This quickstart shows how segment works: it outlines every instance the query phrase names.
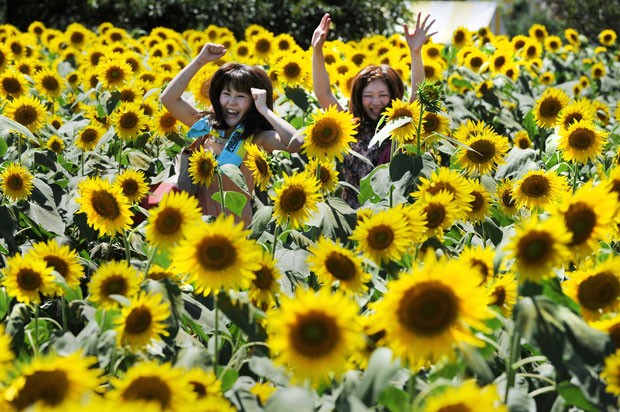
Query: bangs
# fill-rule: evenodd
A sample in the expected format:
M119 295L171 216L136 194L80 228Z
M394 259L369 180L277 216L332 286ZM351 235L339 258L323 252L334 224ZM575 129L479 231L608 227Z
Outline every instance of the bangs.
M226 72L225 73L222 79L223 89L231 89L240 92L244 93L251 94L251 88L253 87L251 83L251 78L248 74L247 70L241 67L237 67L233 69Z

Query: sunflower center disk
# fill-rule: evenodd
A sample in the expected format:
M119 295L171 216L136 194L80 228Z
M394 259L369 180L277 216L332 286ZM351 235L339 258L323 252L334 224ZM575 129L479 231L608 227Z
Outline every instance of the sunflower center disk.
M181 226L182 221L182 217L177 210L167 209L157 217L156 224L157 232L161 233L165 235L172 234L177 232Z
M576 245L580 245L589 239L596 224L596 215L587 205L580 203L571 205L565 215L566 224L569 230L572 234L572 239L570 243L571 246Z
M427 218L427 222L426 226L430 229L438 228L443 222L445 218L446 214L445 209L443 205L437 204L429 204L426 210Z
M495 145L491 142L483 140L475 141L471 146L475 151L467 151L467 156L470 161L477 163L483 164L488 162L494 158L495 152Z
M27 377L24 385L13 403L17 408L17 410L24 410L29 406L39 402L47 406L55 406L59 404L64 400L69 388L69 382L66 375L63 371L53 370L49 371L37 371Z
M620 290L620 284L615 274L607 272L603 272L592 276L587 279L580 284L578 290L578 300L581 305L591 311L596 311L609 305L614 303L618 298Z
M121 118L119 123L123 129L131 129L135 127L138 123L138 119L135 114L131 113L125 113Z
M152 321L152 317L150 311L144 308L135 308L129 315L126 320L125 327L125 332L132 334L139 334L143 333L147 331L151 325Z
M116 294L125 296L127 287L125 280L122 276L113 276L108 279L104 284L104 288L106 296L112 295Z
M394 234L392 230L389 226L384 225L380 225L372 229L368 237L368 242L372 249L379 250L384 249L390 246L394 239Z
M14 191L18 191L22 189L24 185L24 183L20 175L12 175L7 179L6 183L9 188Z
M293 332L294 336L292 342L297 351L308 357L319 357L330 353L337 344L339 340L339 335L337 326L332 318L318 312L308 314L298 322L299 323Z
M304 189L292 187L284 193L281 198L281 206L284 211L289 214L297 211L303 208L306 202L306 195Z
M535 263L543 261L550 251L551 245L551 240L546 233L531 233L523 238L519 248L521 251L520 255L527 263Z
M325 264L329 272L335 277L341 280L348 280L354 278L356 274L356 269L354 263L346 256L340 253L334 252L327 258Z
M524 181L522 185L522 190L526 196L530 197L535 198L541 197L549 195L550 190L550 186L548 181L545 177L541 176L531 176Z
M37 113L35 109L31 107L23 107L16 111L15 116L15 120L21 124L27 126L33 123L37 118Z
M594 134L591 130L585 129L580 129L575 131L570 135L569 140L569 144L570 146L579 150L585 150L591 147L594 141Z
M271 285L273 277L270 271L265 268L261 268L261 269L255 272L255 279L252 281L257 288L265 290Z
M98 191L93 193L92 200L92 206L95 211L101 216L109 220L113 220L120 216L120 209L116 199L113 195L106 191Z
M18 283L21 289L28 290L35 290L41 286L41 278L39 274L33 271L27 269L21 271L17 277Z
M67 262L63 259L59 257L55 256L48 256L44 258L47 266L51 267L55 270L62 276L65 278L69 272Z
M440 285L426 285L422 284L409 290L404 296L398 309L398 317L401 324L413 333L428 336L433 336L443 333L453 323L456 318L457 312L457 304L453 295Z
M124 391L122 395L123 398L128 401L157 401L160 403L162 410L168 409L171 402L171 391L167 383L162 381L159 377L149 376L143 376L134 380Z
M199 250L199 258L202 265L207 268L214 270L222 270L230 266L236 260L236 252L234 247L229 243L228 239L218 236L204 241Z
M547 118L551 118L556 117L560 110L561 110L562 106L558 100L552 99L546 99L540 106L540 112L543 117Z

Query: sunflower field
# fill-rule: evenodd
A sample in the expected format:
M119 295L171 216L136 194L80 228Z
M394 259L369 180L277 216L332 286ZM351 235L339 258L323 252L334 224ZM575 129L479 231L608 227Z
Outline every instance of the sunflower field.
M358 133L351 114L320 109L312 91L311 52L286 34L275 35L259 25L249 25L240 40L225 26L179 32L162 27L137 35L106 22L92 30L73 22L63 32L34 21L25 32L6 24L0 26L0 405L2 411L288 411L617 411L620 387L620 221L620 49L611 28L590 39L571 28L556 36L537 23L525 34L512 37L458 28L448 44L429 42L423 46L426 81L417 88L417 102L393 101L370 144L391 141L391 161L375 167L360 183L357 210L340 199L346 184L338 177L344 155L368 162L349 148ZM223 43L229 52L196 75L184 98L208 108L207 80L222 62L233 61L263 66L274 83L276 111L297 128L306 141L298 154L249 148L246 163L257 185L248 189L237 166L218 166L210 155L197 151L191 171L195 181L205 185L226 175L252 196L253 220L249 228L235 221L247 199L238 192L219 192L212 200L226 206L221 216L202 216L197 199L186 192L157 193L160 184L175 174L175 157L188 142L185 128L160 105L160 91L206 42ZM354 74L366 64L388 64L410 79L408 48L401 35L374 36L355 41L327 40L324 49L328 72L345 107Z

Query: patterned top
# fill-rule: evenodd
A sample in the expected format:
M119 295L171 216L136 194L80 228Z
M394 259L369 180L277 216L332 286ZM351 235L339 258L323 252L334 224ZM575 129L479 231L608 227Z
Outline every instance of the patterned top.
M352 155L345 156L341 166L340 175L343 180L358 189L360 186L360 180L371 172L377 165L388 163L390 160L391 139L387 139L378 147L369 148L368 145L374 135L375 128L369 125L365 125L357 136L357 141L351 145L351 149L370 160L374 166L371 166ZM352 189L348 187L343 187L342 197L351 207L356 209L360 206L357 193Z

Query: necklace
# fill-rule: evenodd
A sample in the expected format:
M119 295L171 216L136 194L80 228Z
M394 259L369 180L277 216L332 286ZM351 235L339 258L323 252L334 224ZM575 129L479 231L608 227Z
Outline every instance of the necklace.
M211 133L210 138L213 142L218 144L225 145L228 141L228 139L226 138L222 138L217 135Z

